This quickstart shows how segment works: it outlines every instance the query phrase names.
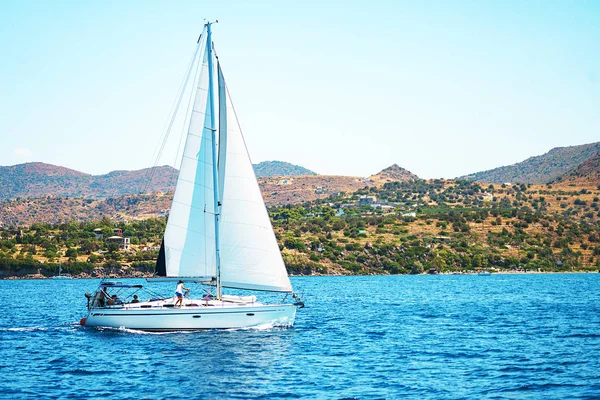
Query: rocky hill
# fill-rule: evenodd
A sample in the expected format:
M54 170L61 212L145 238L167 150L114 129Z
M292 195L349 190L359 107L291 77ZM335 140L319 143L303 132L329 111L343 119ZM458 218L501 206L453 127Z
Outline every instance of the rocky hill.
M319 199L324 199L332 195L349 194L365 187L380 187L389 182L406 182L419 179L415 174L395 164L367 178L359 177L318 175L309 175L289 177L266 177L258 178L265 202L268 206L298 204Z
M600 142L576 146L554 148L547 153L542 155L529 158L519 163L508 166L501 167L486 171L479 172L458 178L475 181L495 183L503 183L507 182L516 183L531 183L535 184L546 183L553 181L575 169L600 152Z
M178 171L170 166L162 166L132 171L115 171L102 175L92 175L59 166L38 162L32 162L11 166L0 166L0 202L12 199L23 198L34 198L50 196L61 197L77 197L99 199L130 194L174 191ZM268 161L254 165L257 177L266 176L280 176L315 175L315 173L302 167L279 161Z
M316 173L303 167L285 162L279 161L265 161L258 164L254 164L253 166L257 177L286 176L312 175L316 175Z
M17 226L30 225L34 223L64 223L70 221L86 221L100 219L106 217L115 221L128 221L166 215L171 205L172 194L157 193L134 195L124 195L105 199L49 197L32 199L21 199L0 203L0 226Z
M534 185L479 184L473 182L435 179L430 181L418 180L386 183L382 186L369 185L351 193L331 196L324 200L289 206L271 207L269 211L285 264L290 274L362 274L475 273L482 270L518 273L548 271L580 271L597 272L600 267L600 188L587 189L569 185L567 190L554 184ZM141 277L151 275L165 227L166 218L122 219L125 213L149 212L169 203L167 195L157 199L154 194L101 200L83 199L48 199L56 212L76 207L84 218L95 215L90 222L73 222L48 225L39 220L29 226L0 227L0 278L41 278L55 275L60 261L63 272L82 277ZM132 241L130 249L122 249L104 239L118 228ZM31 204L13 204L26 212ZM368 204L363 200L377 198L377 203ZM97 228L103 232L104 238L94 235ZM118 212L118 218L109 218L110 212Z
M368 178L339 176L313 175L304 175L306 176L284 177L263 177L258 179L266 206L280 205L299 204L308 201L326 198L333 194L344 193L352 193L361 188L375 185Z
M33 162L6 167L0 166L0 202L18 198L33 198L50 196L61 197L77 197L97 199L143 192L167 191L172 190L178 171L168 166L163 166L133 171L114 171L104 175L91 175L59 166L38 162Z
M36 222L47 223L59 223L71 220L84 221L106 217L116 220L131 220L164 215L169 211L173 193L159 190L152 193L140 194L127 194L100 199L73 195L68 198L57 196L42 195L37 198L21 198L17 200L0 202L0 226L30 225ZM348 195L366 187L380 187L389 182L406 182L418 179L415 175L406 170L394 165L368 178L339 176L308 175L289 177L262 177L257 179L267 206L292 205L328 198L332 195ZM102 177L107 180L119 178L124 179L131 175L121 172L113 172ZM123 182L125 188L127 183Z
M403 168L398 166L397 164L393 164L393 165L369 177L369 181L370 180L374 182L383 184L389 182L406 182L412 180L416 180L420 178L411 172Z
M571 185L575 184L577 186L586 187L584 186L598 187L600 184L600 151L575 169L560 177L554 182L559 183L565 183Z

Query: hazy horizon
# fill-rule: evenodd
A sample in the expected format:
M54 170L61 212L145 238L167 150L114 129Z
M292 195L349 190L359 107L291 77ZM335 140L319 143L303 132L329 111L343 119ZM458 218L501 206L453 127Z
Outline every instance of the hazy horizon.
M93 173L68 167L64 165L52 164L61 167L78 171L94 176L104 175L116 171L133 171L157 167L168 167L180 169L176 166L165 164L145 167L134 169L113 169L105 172L97 173ZM345 176L366 177L377 174L383 170L392 166L398 163L393 163L375 172L358 175L338 175L341 176ZM267 160L253 163L255 165L266 162L281 162L304 168L310 170L310 168L307 168L302 165L295 164L282 160ZM0 165L0 167L8 167L28 163L38 163L36 162L46 163L43 161L37 161L33 160L27 162L10 165ZM484 172L488 170L480 170L467 173L461 176L466 176L481 172ZM520 161L515 164L517 164L530 158L542 155L548 153L547 152L537 155L532 155L526 159ZM330 174L325 174L311 170L318 175L329 176L337 176ZM443 178L441 177L434 177L424 178L419 176L419 178L426 179L432 179ZM514 164L502 165L491 169L510 166ZM600 142L594 142L590 143L585 143L581 145L596 143L600 143ZM459 178L458 177L444 178L445 179L452 179ZM580 146L578 145L571 146L563 146L568 147ZM401 164L397 166L404 168ZM414 172L409 170L409 172L415 173ZM51 164L50 162L45 164Z

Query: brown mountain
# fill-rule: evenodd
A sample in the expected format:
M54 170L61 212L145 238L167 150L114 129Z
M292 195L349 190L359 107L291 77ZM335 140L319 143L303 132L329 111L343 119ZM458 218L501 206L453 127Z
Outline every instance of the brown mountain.
M0 203L0 226L23 226L35 223L59 223L74 220L82 221L95 220L107 217L113 220L133 220L166 215L171 204L172 194L165 194L158 192L149 194L126 195L103 199L50 197L31 199L21 199Z
M120 220L128 220L165 215L171 206L172 192L164 193L166 190L159 189L149 194L127 194L104 198L93 198L98 196L77 196L73 195L69 198L63 198L59 195L49 196L45 192L38 198L26 198L0 203L0 226L29 225L36 222L55 223L71 220L90 220L105 217ZM418 178L417 176L398 166L394 165L368 178L358 177L312 175L285 177L262 177L257 179L267 206L290 204L298 204L308 201L326 198L333 194L352 193L367 186L383 186L384 183L392 181L405 181ZM96 193L104 193L115 185L120 184L120 190L125 191L135 187L125 179L144 179L143 171L119 171L99 177L78 173L87 179L98 178L95 182L102 191ZM77 181L86 192L90 190L89 186ZM57 185L56 194L64 189ZM57 175L64 179L64 171ZM30 185L32 187L41 190L41 186ZM48 171L55 173L55 169L49 168Z
M367 186L383 186L386 182L398 181L403 182L420 178L413 173L394 164L378 173L367 178L362 177L340 176L316 175L285 177L266 177L258 178L262 193L267 206L289 204L297 204L309 201L326 198L333 194L346 193L352 193Z
M94 176L59 166L38 162L33 162L6 167L0 166L0 202L18 198L32 198L50 196L96 198L104 198L126 194L145 192L165 191L172 190L178 172L170 166L164 166L133 171L114 171L107 174Z
M383 170L376 174L368 178L376 183L383 183L395 181L402 182L419 179L419 177L411 172L405 169L400 167L396 164L395 164Z
M132 171L115 171L102 175L91 175L70 169L40 162L34 162L10 166L0 166L0 202L12 199L23 198L35 198L47 196L74 197L80 197L98 199L128 194L173 191L175 186L178 171L170 166L163 166ZM315 173L300 166L278 161L268 161L253 165L257 176L270 176L315 175Z
M507 182L516 183L530 183L535 184L552 182L567 173L577 168L600 151L600 142L582 145L555 148L542 155L531 157L519 163L508 166L501 167L486 171L479 172L458 178L483 182L496 183L503 183Z
M556 180L556 183L561 183L574 184L578 186L585 186L592 185L590 186L600 187L600 151L579 166Z
M280 176L288 176L311 175L316 175L316 173L301 166L296 165L281 161L265 161L257 164L253 164L254 171L257 177Z

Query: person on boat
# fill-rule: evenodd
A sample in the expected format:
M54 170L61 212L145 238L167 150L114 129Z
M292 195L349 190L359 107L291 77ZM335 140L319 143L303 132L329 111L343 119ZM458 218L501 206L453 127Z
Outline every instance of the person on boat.
M133 301L132 299L131 303L139 303L139 300L137 295L133 295Z
M116 294L113 294L108 300L107 304L110 305L115 305L124 303L119 299Z
M179 279L178 284L176 289L176 293L175 293L177 298L174 305L176 307L179 303L179 307L182 307L183 299L183 291L185 290L189 291L191 289L184 287L184 282L180 280Z
M107 296L104 290L100 289L96 294L95 299L95 304L100 307L105 307L105 300Z

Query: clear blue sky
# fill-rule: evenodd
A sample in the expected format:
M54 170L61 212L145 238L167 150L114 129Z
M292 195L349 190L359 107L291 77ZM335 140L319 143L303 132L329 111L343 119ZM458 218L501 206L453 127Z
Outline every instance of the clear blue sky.
M205 18L220 19L214 30L214 39L253 161L282 160L304 166L322 174L367 176L395 163L424 178L453 177L518 162L556 147L600 141L600 1L282 1L0 1L0 166L41 160L93 174L149 166ZM177 147L172 145L160 164L173 164Z

